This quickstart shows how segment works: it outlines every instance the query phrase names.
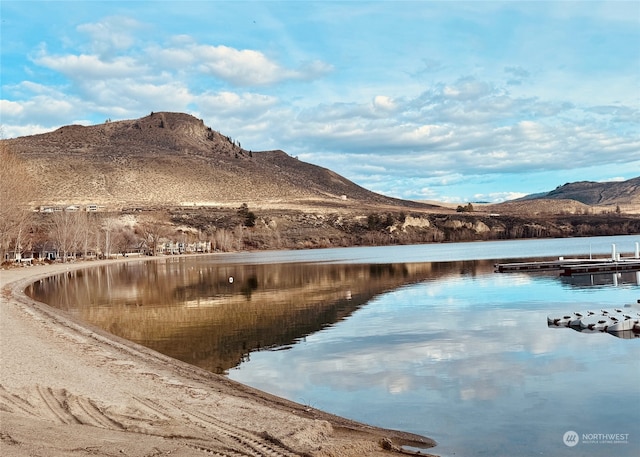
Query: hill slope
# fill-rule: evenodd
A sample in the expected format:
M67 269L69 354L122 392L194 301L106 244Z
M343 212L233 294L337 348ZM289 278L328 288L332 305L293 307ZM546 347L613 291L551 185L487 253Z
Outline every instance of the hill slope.
M547 192L529 195L522 198L493 205L487 205L487 209L494 212L501 212L515 214L540 215L545 214L594 214L620 211L627 214L640 214L640 176L621 182L599 182L583 181L564 184L551 191Z
M12 150L28 161L30 170L41 184L43 198L40 204L82 204L93 203L115 207L121 206L200 205L228 206L246 202L268 205L285 205L289 202L313 202L322 204L349 205L363 204L401 206L429 206L394 199L371 192L327 169L300 161L281 151L252 152L241 148L235 141L208 127L200 120L186 114L161 112L138 119L113 122L88 127L76 125L64 127L49 133L5 140Z
M593 205L640 204L640 176L626 181L618 182L601 182L583 181L564 184L549 192L525 197L521 200L541 199L568 200L572 200L589 205Z

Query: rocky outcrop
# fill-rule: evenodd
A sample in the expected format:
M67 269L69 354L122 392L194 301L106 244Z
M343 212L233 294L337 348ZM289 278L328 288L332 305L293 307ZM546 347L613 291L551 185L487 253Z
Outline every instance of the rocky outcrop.
M428 228L432 225L428 218L424 217L419 217L407 216L402 224L402 231L406 231L407 227Z

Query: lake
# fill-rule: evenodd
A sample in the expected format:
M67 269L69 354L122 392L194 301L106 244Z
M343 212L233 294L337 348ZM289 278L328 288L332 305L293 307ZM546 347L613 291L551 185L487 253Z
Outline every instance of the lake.
M609 254L613 242L623 255L631 256L640 236L609 237L465 243L228 254L160 259L155 262L135 262L77 271L40 281L29 288L28 294L116 334L179 359L291 400L370 424L425 435L439 442L430 452L444 456L494 456L539 455L562 456L640 455L640 338L623 339L606 333L583 333L567 328L549 328L546 316L635 304L640 297L640 273L562 276L558 272L494 274L494 264L499 261Z

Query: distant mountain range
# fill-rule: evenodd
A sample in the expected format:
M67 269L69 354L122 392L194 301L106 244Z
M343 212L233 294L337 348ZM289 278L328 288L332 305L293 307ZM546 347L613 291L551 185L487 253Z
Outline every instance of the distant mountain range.
M583 181L564 184L548 192L529 195L521 198L494 205L488 207L490 211L532 215L553 214L596 214L604 212L621 212L627 214L640 214L640 176L624 181L601 182Z
M640 176L626 181L602 182L583 181L564 184L549 192L529 195L518 200L546 199L562 200L574 200L587 205L619 205L640 204Z
M113 208L167 206L238 206L244 203L273 208L305 207L350 208L406 208L432 212L450 212L451 208L424 203L394 199L367 190L331 170L301 161L280 150L268 151L248 151L239 142L206 126L202 120L183 113L159 112L137 119L112 122L91 126L70 125L48 133L4 140L10 149L26 160L29 168L40 186L40 200L35 204L102 205ZM613 209L617 207L628 213L640 213L640 176L623 182L578 182L565 184L549 192L527 196L521 199L491 206L495 211L536 212L580 212L590 207Z

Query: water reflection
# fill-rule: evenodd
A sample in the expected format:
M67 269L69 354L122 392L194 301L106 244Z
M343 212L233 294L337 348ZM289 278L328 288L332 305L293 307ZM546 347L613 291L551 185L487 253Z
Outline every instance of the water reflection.
M494 259L476 261L368 264L349 263L217 264L215 258L164 259L153 263L120 264L54 277L35 284L28 291L34 298L55 305L116 334L182 360L270 392L364 422L433 437L442 444L434 452L441 455L611 455L637 455L640 450L640 436L633 433L640 421L638 380L640 376L638 339L632 341L547 328L547 316L594 308L609 308L638 300L638 277L633 273L564 277L556 272L493 274ZM583 433L631 433L629 444L622 446L582 446L577 451L564 445L561 437L568 429Z
M69 312L116 335L146 346L173 357L217 373L223 373L247 359L252 351L277 346L287 346L315 332L342 320L376 296L406 284L452 276L475 275L492 271L492 261L473 261L438 263L352 265L324 264L219 265L192 259L167 260L148 263L126 263L73 272L45 279L30 286L27 293L34 298Z
M525 455L639 455L640 437L634 436L627 445L580 447L577 451L564 446L562 436L568 429L587 434L593 430L616 430L633 435L640 417L640 412L635 406L640 399L637 381L640 377L639 348L635 341L547 328L547 315L570 310L624 303L635 301L638 290L633 281L616 287L579 288L556 275L519 274L511 275L477 274L473 276L455 274L402 287L375 298L343 322L310 336L285 354L267 350L253 355L252 360L229 374L234 379L295 400L376 425L398 428L433 437L441 444L433 452L439 455L485 455L502 456Z

